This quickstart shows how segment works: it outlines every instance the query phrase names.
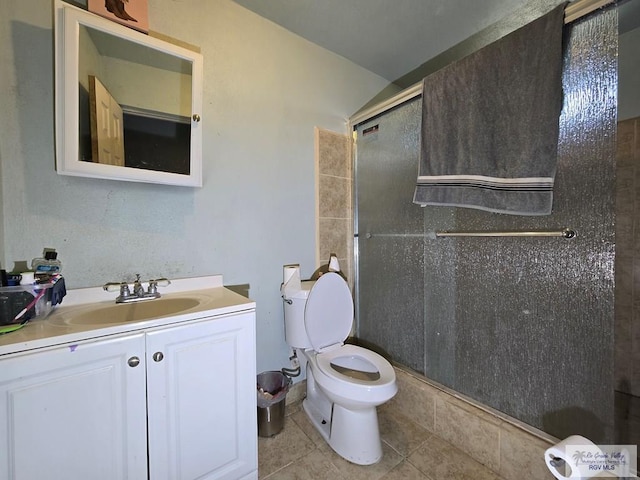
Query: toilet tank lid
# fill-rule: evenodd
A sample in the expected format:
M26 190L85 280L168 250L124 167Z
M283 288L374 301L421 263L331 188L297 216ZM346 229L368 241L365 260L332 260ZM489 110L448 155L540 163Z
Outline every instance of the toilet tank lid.
M301 289L290 296L290 298L295 299L307 299L311 290L316 282L317 281L313 281L310 280L306 281L301 281Z

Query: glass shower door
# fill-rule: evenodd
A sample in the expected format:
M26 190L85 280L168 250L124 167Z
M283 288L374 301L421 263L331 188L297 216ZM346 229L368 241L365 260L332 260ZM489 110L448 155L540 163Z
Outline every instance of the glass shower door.
M425 352L424 329L424 244L422 208L412 203L412 196L416 178L419 141L421 99L417 98L400 105L382 115L357 126L357 158L366 158L365 162L356 161L355 189L357 210L356 241L358 259L357 272L358 337L365 340L367 346L383 354L391 352L394 360L418 371L423 369Z
M564 105L560 120L559 149L552 215L536 217L504 215L465 208L437 206L418 207L412 200L417 175L422 103L419 95L357 124L355 183L357 335L362 344L389 356L392 360L483 404L562 439L576 433L601 444L613 440L613 390L615 211L616 48L617 44L616 12L609 9L568 27L563 76ZM534 237L436 237L437 231L500 232L554 231L570 228L578 233L573 239Z

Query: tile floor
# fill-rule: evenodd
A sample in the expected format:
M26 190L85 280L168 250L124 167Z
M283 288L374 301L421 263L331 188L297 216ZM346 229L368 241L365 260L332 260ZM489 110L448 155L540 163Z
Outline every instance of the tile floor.
M493 472L442 439L414 423L406 417L383 406L378 409L380 431L383 449L383 458L379 463L369 466L359 466L346 461L332 451L312 426L298 402L287 405L284 429L278 434L270 438L259 437L259 479L336 480L503 480Z

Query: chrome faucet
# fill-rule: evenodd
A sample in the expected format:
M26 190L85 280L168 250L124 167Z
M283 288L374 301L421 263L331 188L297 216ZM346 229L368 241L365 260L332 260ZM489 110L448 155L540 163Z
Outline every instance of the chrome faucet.
M166 278L162 278L149 280L146 292L140 280L140 274L136 274L136 278L132 286L133 288L133 294L127 282L109 282L102 286L105 291L119 291L119 295L116 299L116 303L126 303L144 300L149 300L161 297L158 291L158 286L168 286L171 282Z
M140 274L136 274L136 278L133 284L133 295L138 297L142 297L145 294L143 285L140 281Z

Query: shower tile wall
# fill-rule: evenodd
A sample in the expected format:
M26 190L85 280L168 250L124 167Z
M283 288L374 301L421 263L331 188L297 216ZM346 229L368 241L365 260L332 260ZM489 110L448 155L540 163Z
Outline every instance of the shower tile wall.
M352 181L351 152L351 138L347 135L316 128L316 180L318 213L317 240L317 258L318 266L326 264L332 253L336 254L343 272L352 287L353 283L352 266L353 239L351 185Z
M556 438L523 425L488 408L480 408L457 393L419 375L414 374L403 368L395 367L399 391L391 401L381 407L381 412L390 412L394 415L404 415L421 427L454 446L504 479L548 480L552 477L543 460L546 449L557 442ZM435 465L438 459L430 458L425 461ZM397 432L398 436L409 436L409 432Z
M640 250L635 246L640 245L640 220L638 216L640 209L640 117L618 122L616 181L616 259L615 265L616 277L615 316L615 390L640 397L640 322L638 321L640 313Z

